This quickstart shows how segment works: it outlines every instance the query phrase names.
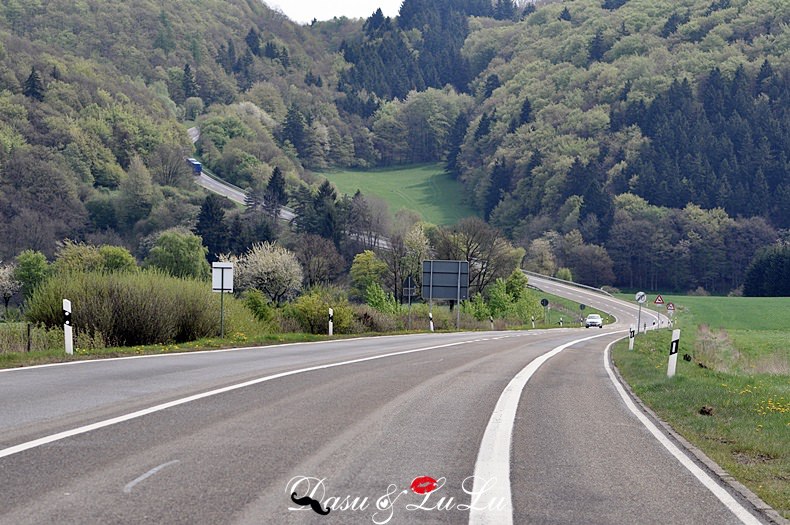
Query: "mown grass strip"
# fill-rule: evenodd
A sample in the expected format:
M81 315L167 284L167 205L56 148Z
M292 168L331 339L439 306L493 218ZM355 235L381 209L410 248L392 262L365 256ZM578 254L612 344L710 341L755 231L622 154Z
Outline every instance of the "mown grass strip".
M638 396L678 432L695 445L785 517L790 519L790 376L781 374L749 374L713 370L695 358L694 331L681 332L680 357L676 377L666 378L667 363L671 332L664 330L637 337L634 351L629 353L627 342L621 342L614 346L613 359L620 372ZM683 360L686 354L691 360Z

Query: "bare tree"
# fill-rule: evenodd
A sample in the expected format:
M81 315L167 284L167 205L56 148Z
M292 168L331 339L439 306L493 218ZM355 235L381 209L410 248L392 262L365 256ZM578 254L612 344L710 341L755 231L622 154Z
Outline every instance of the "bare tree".
M298 236L292 248L297 259L301 265L304 274L303 278L305 286L310 287L317 284L325 284L331 282L344 271L345 261L338 252L334 244L329 240L317 235L306 234Z
M470 296L483 291L498 278L507 278L515 268L519 268L525 252L522 248L514 248L500 231L475 216L463 220L453 227L441 228L434 232L434 245L437 259L464 260L469 261L469 272Z
M164 144L160 144L146 159L149 170L154 180L160 185L181 187L190 185L191 180L191 171L185 160L186 154L186 150L179 146Z

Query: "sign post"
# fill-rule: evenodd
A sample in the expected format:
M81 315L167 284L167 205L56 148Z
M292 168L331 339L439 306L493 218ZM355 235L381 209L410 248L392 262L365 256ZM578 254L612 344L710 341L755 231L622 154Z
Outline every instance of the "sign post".
M668 363L667 376L670 378L674 376L676 371L677 357L679 348L680 329L674 329L672 335L672 339L670 347L669 359Z
M429 297L429 312L432 326L432 302L434 298L454 301L458 308L457 317L457 328L460 328L460 301L468 299L469 277L469 261L453 260L427 260L422 262L422 297Z
M417 294L417 290L416 283L413 276L409 275L404 281L403 286L403 292L408 298L408 330L411 330L411 302L413 296L414 298Z
M550 317L549 302L546 298L542 298L541 300L541 304L544 308L544 320L547 326L550 326Z
M212 291L220 292L221 301L221 316L220 314L221 328L220 337L224 339L224 292L233 292L233 264L229 262L214 262L212 265Z
M65 353L69 355L73 355L73 337L71 316L72 312L72 306L71 301L67 299L63 299L62 303L64 324Z
M639 305L638 317L637 326L637 332L641 331L641 310L642 306L646 301L647 297L645 293L640 291L636 293L635 298L636 301Z
M665 304L665 302L661 294L658 294L654 301L654 303L657 307L660 306ZM657 317L658 323L659 329L661 325L661 318L660 313ZM657 313L659 309L657 308Z

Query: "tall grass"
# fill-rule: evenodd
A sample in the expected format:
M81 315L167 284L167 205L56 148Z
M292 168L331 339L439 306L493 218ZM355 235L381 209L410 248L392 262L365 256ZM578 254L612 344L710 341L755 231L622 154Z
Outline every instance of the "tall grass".
M100 335L107 344L113 346L128 346L188 341L214 335L219 331L219 297L212 293L208 283L194 280L177 279L156 271L147 271L138 273L111 273L79 272L56 275L41 285L30 298L27 314L29 320L50 327L62 326L62 300L66 298L72 301L72 323L76 330L92 337Z

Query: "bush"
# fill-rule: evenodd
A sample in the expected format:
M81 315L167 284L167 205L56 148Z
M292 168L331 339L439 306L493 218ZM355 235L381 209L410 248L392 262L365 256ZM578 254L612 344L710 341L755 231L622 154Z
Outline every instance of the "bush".
M219 330L219 297L212 293L206 282L174 278L157 271L146 271L139 273L108 273L78 272L56 275L45 282L32 294L27 311L28 320L52 327L62 326L62 300L67 297L73 303L72 323L76 330L94 337L100 334L109 346L128 346L189 341L217 334Z
M334 317L334 333L351 333L353 325L353 311L348 301L347 295L339 288L328 286L319 286L313 288L290 304L285 307L284 312L286 316L297 320L303 331L315 334L326 334L328 330L328 309L333 307Z
M365 290L365 303L380 312L390 314L397 314L400 309L399 305L395 298L391 293L387 293L378 283L370 283Z
M250 289L245 292L243 296L243 301L245 305L252 313L257 320L264 323L268 323L272 321L275 310L272 306L269 300L260 290L254 289Z
M379 333L395 331L402 328L400 321L396 316L381 311L368 305L353 305L354 317L353 333L375 332Z

